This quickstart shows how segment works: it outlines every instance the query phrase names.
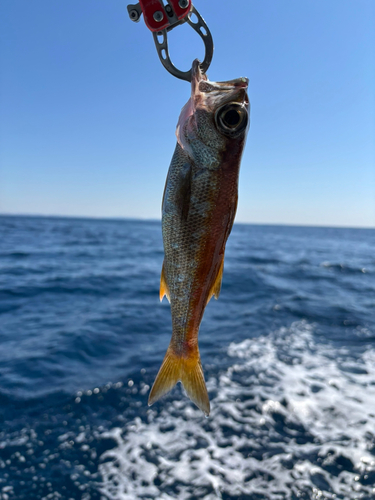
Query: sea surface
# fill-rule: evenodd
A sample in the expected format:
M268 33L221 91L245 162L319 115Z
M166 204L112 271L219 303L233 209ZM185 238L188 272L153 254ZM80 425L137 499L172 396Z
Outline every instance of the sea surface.
M0 220L0 500L68 499L97 500L177 499L272 500L375 499L375 230L247 225L236 224L228 241L221 297L209 303L201 326L199 343L212 409L208 419L189 401L179 386L150 409L147 405L148 392L161 363L171 336L170 308L166 298L160 305L158 291L163 255L160 222L2 216Z

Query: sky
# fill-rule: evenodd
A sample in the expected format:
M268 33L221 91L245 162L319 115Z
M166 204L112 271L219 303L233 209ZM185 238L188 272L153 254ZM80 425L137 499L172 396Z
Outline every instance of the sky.
M190 96L190 84L172 77L159 62L152 36L142 20L138 23L130 22L124 0L12 0L0 2L0 213L108 217L160 218L164 183L175 145L175 130L180 110ZM332 226L375 227L375 0L247 0L227 1L197 0L194 4L209 26L215 43L214 59L207 73L211 80L218 81L245 76L250 79L251 124L240 175L238 222ZM204 58L203 43L186 23L169 33L171 57L179 68L188 69L195 58Z

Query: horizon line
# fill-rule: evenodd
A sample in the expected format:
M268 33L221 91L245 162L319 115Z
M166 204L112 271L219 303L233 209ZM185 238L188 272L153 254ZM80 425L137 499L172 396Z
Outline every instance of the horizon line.
M90 216L68 215L58 215L54 214L50 215L42 214L7 213L6 213L0 212L0 217L15 217L44 218L67 219L89 220L118 221L131 221L154 222L161 222L161 218L147 218L137 217L115 216ZM249 222L235 221L234 224L239 225L271 226L301 227L341 229L370 229L374 230L375 226L354 226L336 225L338 226L319 224L302 224L298 223L270 222Z

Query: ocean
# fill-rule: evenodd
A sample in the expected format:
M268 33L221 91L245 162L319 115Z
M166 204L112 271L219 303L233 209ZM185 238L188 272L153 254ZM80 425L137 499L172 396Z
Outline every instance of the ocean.
M166 299L160 304L158 293L163 254L160 222L150 221L1 216L0 221L0 500L72 500L201 499L272 500L375 499L375 230L251 225L236 224L228 241L221 297L209 303L201 326L199 344L212 410L208 419L186 398L179 384L166 398L148 408L147 395L162 361L171 336L170 308Z

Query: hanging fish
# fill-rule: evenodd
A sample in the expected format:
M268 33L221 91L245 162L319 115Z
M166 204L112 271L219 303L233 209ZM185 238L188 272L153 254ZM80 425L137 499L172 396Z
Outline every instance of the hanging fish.
M241 78L225 82L211 82L201 70L197 59L192 67L191 97L181 112L176 132L177 144L167 177L162 204L162 229L165 256L161 275L160 300L166 295L171 304L172 326L172 338L163 362L150 393L148 402L150 406L168 392L180 381L190 399L208 416L211 410L198 349L198 332L205 308L212 296L219 297L223 271L225 245L232 228L237 207L239 167L249 126L249 101L247 93L248 79Z

